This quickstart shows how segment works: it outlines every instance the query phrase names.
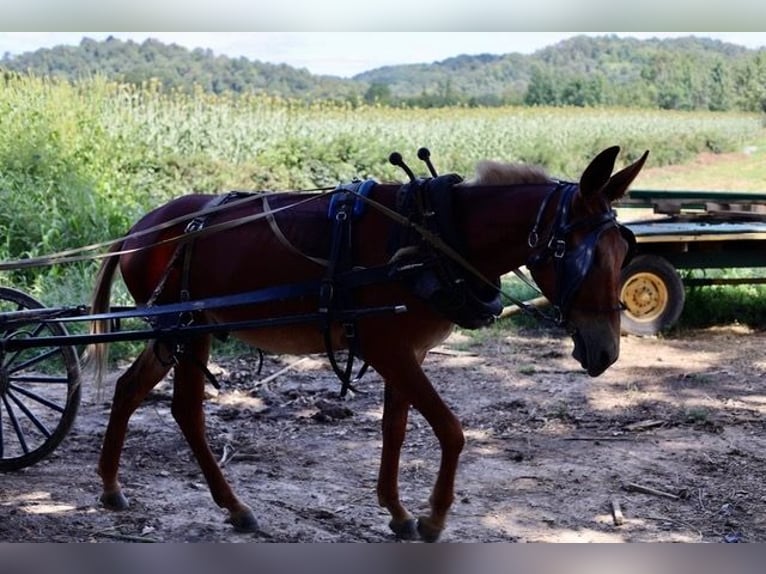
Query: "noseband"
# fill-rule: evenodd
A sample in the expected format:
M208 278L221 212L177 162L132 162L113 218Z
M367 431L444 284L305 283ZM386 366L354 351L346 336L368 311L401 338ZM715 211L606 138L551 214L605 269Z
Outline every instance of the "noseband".
M557 317L557 323L565 324L569 313L573 298L593 265L596 247L603 232L613 227L617 228L630 246L624 264L630 260L635 250L635 237L629 229L617 222L615 211L610 209L600 214L571 221L571 208L574 197L578 190L578 184L567 182L558 182L541 204L533 227L528 238L528 245L534 249L541 245L540 230L544 214L553 197L558 195L559 199L549 236L541 250L530 257L528 267L532 268L553 259L556 278L557 292L553 304ZM581 243L574 245L568 239L575 230L586 229L588 233Z

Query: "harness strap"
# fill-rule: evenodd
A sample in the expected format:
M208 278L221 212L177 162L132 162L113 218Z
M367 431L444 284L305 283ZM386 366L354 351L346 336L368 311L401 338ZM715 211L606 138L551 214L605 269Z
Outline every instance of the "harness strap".
M205 207L206 213L201 214L192 219L187 225L184 230L184 234L192 234L201 231L205 226L211 216L210 210L228 203L231 201L252 195L247 192L232 191L226 194L217 196L210 201ZM190 290L189 292L191 262L193 247L196 239L194 236L190 241L184 242L178 247L184 251L183 264L181 274L180 299L183 302L190 300Z
M193 248L196 238L192 237L189 241L179 243L176 248L146 306L152 306L165 288L168 277L182 257L179 297L180 304L190 302L190 273ZM203 211L191 220L184 229L184 234L193 234L203 229L215 209L235 199L240 199L253 194L246 192L233 191L223 195L217 196L207 203ZM215 388L220 389L220 384L204 363L195 359L194 363L202 372L205 377ZM193 321L194 315L192 311L178 311L177 320L178 325L190 325ZM172 345L172 352L173 362L177 362L177 357L185 352L183 344L174 340L166 344ZM158 348L155 344L155 355Z
M463 254L468 253L466 238L459 234L455 225L454 187L464 180L457 174L448 174L431 178L412 179L397 190L395 211L370 202L393 221L388 243L389 263L396 266L400 278L416 296L427 302L435 311L463 328L474 329L491 324L502 312L500 281L499 276L490 281L470 265Z
M341 382L340 396L344 398L349 389L356 391L350 382L355 358L358 354L358 343L355 319L347 320L342 323L348 349L346 363L343 368L338 364L332 344L332 326L339 298L341 307L350 306L350 293L343 285L338 283L336 276L339 270L345 271L351 268L352 262L351 227L353 211L353 194L344 191L333 196L333 204L330 213L333 217L332 240L328 263L320 289L319 311L324 317L321 327L323 334L326 352L332 368Z
M147 307L152 307L163 290L171 272L174 268L181 253L183 243L176 246L173 254L162 275L146 304Z
M538 211L536 219L528 240L530 247L534 248L541 244L539 231L544 214L553 196L559 194L553 221L548 232L548 237L539 252L529 257L528 266L538 265L553 258L557 277L559 278L557 291L553 305L556 323L560 325L564 323L573 297L581 285L592 263L597 243L602 233L612 227L616 227L630 244L632 233L617 222L616 213L610 209L592 216L570 221L570 212L574 196L578 189L576 184L559 181L557 186L546 196ZM589 231L584 240L572 249L568 249L567 238L572 232L585 227Z
M263 195L264 213L272 231L279 240L289 251L326 268L325 276L320 286L320 313L326 314L321 326L326 351L331 367L341 381L340 397L345 397L349 389L358 392L351 382L358 381L368 368L368 364L364 363L356 377L352 380L353 365L358 352L358 343L355 320L348 320L343 323L344 334L348 344L348 353L345 366L341 367L338 362L332 345L331 328L337 291L337 275L339 266L346 270L351 266L350 256L351 248L351 220L362 216L366 204L359 198L368 196L375 184L374 180L366 180L338 186L332 193L328 210L328 217L333 220L332 241L329 259L310 256L294 246L284 234L276 221L266 196ZM343 288L342 296L345 300L342 304L346 306L350 305L348 290ZM353 207L349 207L351 193L358 194L353 203ZM343 250L346 261L340 261ZM348 249L342 250L344 239Z
M344 367L338 363L333 347L331 326L337 315L337 308L347 308L352 307L351 284L339 278L342 274L358 274L370 270L352 270L353 262L352 222L363 215L366 207L365 200L377 183L372 179L362 181L356 180L348 184L340 185L333 191L328 208L328 217L332 222L331 246L325 274L320 287L320 299L319 312L325 316L321 326L327 356L333 370L341 382L340 396L345 397L349 389L358 392L352 383L358 381L368 368L368 363L364 363L356 377L352 379L353 365L359 354L359 343L355 316L347 317L342 323L348 351ZM374 271L370 276L375 275L388 278L387 268L384 275L380 275L380 270Z
M327 267L330 263L327 259L311 256L300 250L291 243L284 234L278 224L274 216L266 195L262 197L264 213L272 231L277 238L289 251L323 267Z

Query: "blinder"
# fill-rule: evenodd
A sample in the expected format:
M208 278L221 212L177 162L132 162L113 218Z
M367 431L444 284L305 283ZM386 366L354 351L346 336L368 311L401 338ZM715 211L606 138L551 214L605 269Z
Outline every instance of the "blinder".
M583 219L570 223L568 219L572 200L578 188L576 184L560 182L542 204L529 238L530 247L536 247L539 242L539 229L544 212L552 196L561 188L561 194L548 241L542 250L530 257L528 265L531 269L553 258L558 287L555 304L561 324L565 322L573 298L593 265L597 244L605 230L616 227L628 244L628 250L623 263L623 267L632 259L636 250L636 238L631 230L617 222L615 212L611 210L596 216ZM580 244L574 246L568 245L567 238L577 228L589 228L588 234Z
M557 274L561 281L557 303L563 317L570 307L573 297L577 293L594 262L596 247L604 231L613 227L617 227L623 237L629 244L628 253L623 263L623 267L632 256L631 250L635 251L635 238L630 230L616 222L614 213L610 212L604 216L579 245L564 251L563 255L559 256L557 251L554 255Z

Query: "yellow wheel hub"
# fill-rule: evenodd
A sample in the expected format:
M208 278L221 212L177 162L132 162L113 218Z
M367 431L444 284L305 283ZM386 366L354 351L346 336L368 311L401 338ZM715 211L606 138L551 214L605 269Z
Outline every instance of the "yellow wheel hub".
M627 312L637 321L652 321L662 314L668 305L669 297L668 290L664 282L657 275L647 272L642 272L634 275L623 285L620 295L621 301L625 304Z

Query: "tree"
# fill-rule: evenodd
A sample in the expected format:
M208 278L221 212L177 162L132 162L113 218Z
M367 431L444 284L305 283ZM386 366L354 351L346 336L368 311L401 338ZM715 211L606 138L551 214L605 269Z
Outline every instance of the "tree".
M533 70L524 100L524 104L532 106L554 106L559 104L557 85L555 78L551 73L544 71L540 66Z
M366 91L364 95L364 101L369 104L389 104L391 101L391 90L389 86L383 83L373 82Z
M560 98L560 103L564 105L568 105L580 107L591 107L601 105L604 101L604 80L600 75L596 75L589 78L580 76L574 78L565 83Z
M708 109L712 111L727 111L731 109L731 94L732 90L731 83L728 73L722 62L718 61L713 67L710 73Z
M757 112L766 112L766 51L761 50L750 61L746 62L738 73L735 79L735 91L738 107L746 111Z

